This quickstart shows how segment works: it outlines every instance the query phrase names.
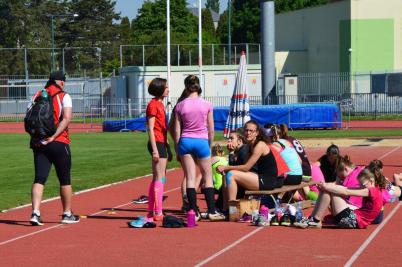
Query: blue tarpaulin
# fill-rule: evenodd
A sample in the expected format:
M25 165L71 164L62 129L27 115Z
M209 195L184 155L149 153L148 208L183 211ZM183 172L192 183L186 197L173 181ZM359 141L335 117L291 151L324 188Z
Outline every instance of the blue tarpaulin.
M251 119L255 120L262 125L266 123L283 124L281 123L287 124L289 128L297 129L322 128L341 128L342 119L341 118L341 112L339 108L336 104L289 104L287 105L275 105L253 106L250 107L250 111ZM134 131L146 131L146 121L144 117L136 119L113 121L104 121L103 126L103 131L112 132L117 132L125 128ZM215 131L223 131L229 112L229 107L214 107L214 113Z
M260 124L263 125L267 123L280 124L287 124L289 128L297 129L320 128L341 128L341 112L339 108L336 104L289 104L287 105L275 105L253 106L250 107L250 111L251 119L256 121ZM214 114L215 130L220 131L224 129L227 116L229 112L229 107L214 107Z

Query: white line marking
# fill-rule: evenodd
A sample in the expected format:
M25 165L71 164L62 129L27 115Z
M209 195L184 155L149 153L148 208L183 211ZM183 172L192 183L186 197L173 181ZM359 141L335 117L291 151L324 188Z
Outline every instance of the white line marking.
M252 236L263 229L265 228L261 227L256 229L239 239L234 242L228 246L211 256L206 259L195 265L195 267L200 267L206 264L214 259L218 257L222 254L228 251L243 241Z
M363 252L371 242L381 230L388 222L397 211L401 205L401 202L398 203L398 204L391 212L386 218L371 234L366 240L358 249L352 256L344 266L346 267L350 267L357 259Z
M58 224L56 225L27 234L20 236L1 242L0 241L0 246L5 245L12 242L31 236L44 232L49 230L54 229L63 225L65 224ZM127 205L132 204L132 201L113 207L113 209L118 208L120 208ZM103 210L89 215L89 217L101 214L109 210ZM171 189L164 192L164 194L166 194L177 190L181 188L182 187L178 187Z
M90 192L109 187L129 182L136 180L138 180L149 177L153 174L148 174L146 175L128 179L122 181L116 182L110 184L106 184L101 186L96 187L79 191L73 194L73 195L77 195ZM0 212L5 213L11 211L17 210L23 208L30 206L31 206L31 203L27 204L25 204L17 207L11 208L7 210L3 210ZM52 201L60 199L60 196L56 197L55 197L44 200L41 203L51 202ZM173 169L168 169L167 172L169 172L177 170L179 168L171 168Z
M394 152L401 148L401 146L399 146L386 153L377 159L379 159L380 160L384 158Z

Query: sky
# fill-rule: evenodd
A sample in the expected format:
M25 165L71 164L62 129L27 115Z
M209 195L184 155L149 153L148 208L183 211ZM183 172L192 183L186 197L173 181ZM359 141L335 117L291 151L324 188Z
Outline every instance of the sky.
M138 9L142 6L144 0L114 0L116 1L116 5L115 7L117 12L121 12L122 17L126 16L131 20L137 16ZM227 0L220 0L220 13L221 13L226 9L227 5ZM197 6L198 0L187 0L187 3L191 6L195 5L196 6ZM202 6L205 7L205 0L202 0Z

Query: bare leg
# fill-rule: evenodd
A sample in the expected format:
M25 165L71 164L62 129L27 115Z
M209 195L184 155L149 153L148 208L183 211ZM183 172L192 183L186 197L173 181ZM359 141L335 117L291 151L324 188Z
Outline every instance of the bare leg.
M258 175L254 173L250 172L231 171L229 175L231 174L230 178L228 179L229 184L227 185L228 191L228 199L229 201L234 200L236 200L238 185L241 185L243 188L251 190L258 190L259 186Z
M160 158L158 162L156 162L152 161L153 175L153 176L154 181L161 181L163 176L164 178L166 174L166 171L167 159L163 158Z
M186 194L186 186L187 188L186 183L186 176L184 176L182 181L181 188L182 196L184 197Z
M196 165L194 161L192 156L189 154L187 154L181 157L182 161L182 164L184 171L186 179L186 188L195 188L196 172Z
M211 160L208 156L208 158L200 159L198 159L198 164L200 168L202 179L204 182L205 188L208 188L213 187L212 171L211 164Z
M34 183L32 186L31 199L32 197L32 210L39 210L43 194L44 186L44 185L38 183Z
M315 218L315 219L322 220L323 217L325 212L328 208L330 204L331 198L329 193L325 192L320 192L316 204L312 213L311 216Z
M347 208L349 208L349 206L345 200L341 197L337 195L331 195L331 196L332 214L335 215L339 214L342 211Z
M70 185L60 186L60 193L63 209L64 213L65 212L71 211L71 207L72 191L72 186Z

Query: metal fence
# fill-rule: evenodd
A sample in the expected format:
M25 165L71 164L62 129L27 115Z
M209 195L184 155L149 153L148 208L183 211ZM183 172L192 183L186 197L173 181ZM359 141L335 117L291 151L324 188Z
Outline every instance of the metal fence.
M402 114L402 97L396 96L389 96L386 94L350 94L346 96L338 95L305 95L283 96L275 97L270 99L270 104L303 103L307 104L326 103L333 103L339 105L344 115L350 116L359 115L365 115L376 116L394 114ZM133 99L122 99L96 96L80 95L72 95L73 103L73 119L86 123L100 122L104 120L117 120L142 117L145 116L146 107L150 99L139 98ZM22 121L28 105L29 100L15 99L0 100L0 121ZM230 97L206 97L205 99L211 102L215 106L230 106ZM261 97L257 96L248 98L251 106L261 104ZM172 98L170 103L164 102L170 111L176 103L178 98ZM317 103L317 99L322 100Z
M75 74L81 76L97 76L101 70L102 53L102 49L98 47L67 47L63 48L0 48L0 74L2 75L11 73L14 75L23 75L25 79L31 78L35 75L41 73L46 73L51 70L52 60L52 55L54 50L55 67L69 73L70 75Z
M260 64L260 52L261 54L260 44L252 43L244 43L240 44L202 44L203 61L203 65L230 65L239 63L241 51L245 52L248 64ZM166 66L167 50L167 45L120 45L120 66ZM176 66L185 66L198 65L198 44L171 44L171 65Z

